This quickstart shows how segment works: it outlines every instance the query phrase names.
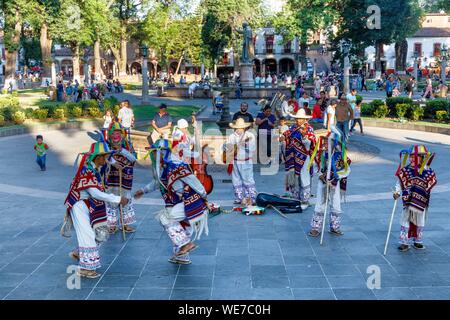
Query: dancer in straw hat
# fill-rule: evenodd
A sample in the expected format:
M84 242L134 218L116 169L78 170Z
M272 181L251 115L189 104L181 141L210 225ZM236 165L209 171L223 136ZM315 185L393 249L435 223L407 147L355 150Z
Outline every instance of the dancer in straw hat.
M105 202L125 205L129 202L127 198L105 193L105 187L103 181L102 172L106 162L106 158L111 152L105 142L92 143L89 153L84 154L76 174L71 184L69 192L65 202L67 208L66 217L66 221L71 220L77 235L78 247L75 251L71 252L70 256L79 261L79 275L88 278L96 278L101 275L95 271L101 267L100 260L100 256L97 243L105 242L108 234L107 225L107 216Z
M311 156L316 144L316 139L313 128L309 125L308 120L312 117L305 114L305 109L300 109L294 114L289 115L296 120L296 123L287 130L279 139L286 142L285 162L286 178L285 184L286 190L292 197L300 200L303 211L309 206L309 201L311 194L311 187L312 167L310 167Z
M225 145L224 146L224 151L228 151L230 162L228 168L228 174L231 174L235 197L235 203L247 206L254 205L257 193L253 173L253 155L256 149L256 140L255 135L247 130L252 124L247 122L242 118L238 118L234 123L230 123L230 127L234 129L234 132L229 136Z

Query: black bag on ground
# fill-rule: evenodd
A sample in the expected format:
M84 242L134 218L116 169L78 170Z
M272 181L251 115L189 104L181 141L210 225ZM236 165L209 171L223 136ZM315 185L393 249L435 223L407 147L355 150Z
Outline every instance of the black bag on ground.
M301 204L299 200L278 196L280 195L265 193L258 193L256 200L256 205L262 207L266 207L270 205L275 207L283 213L302 213Z

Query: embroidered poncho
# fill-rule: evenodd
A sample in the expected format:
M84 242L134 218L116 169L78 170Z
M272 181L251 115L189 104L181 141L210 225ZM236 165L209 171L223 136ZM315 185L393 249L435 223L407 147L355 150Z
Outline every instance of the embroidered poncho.
M311 150L314 150L316 142L316 138L312 127L306 123L304 128L294 125L287 131L283 134L286 139L286 152L285 171L289 171L294 170L295 174L299 175L307 159L307 157L311 156ZM311 143L311 144L308 149L302 141L302 139L308 139Z

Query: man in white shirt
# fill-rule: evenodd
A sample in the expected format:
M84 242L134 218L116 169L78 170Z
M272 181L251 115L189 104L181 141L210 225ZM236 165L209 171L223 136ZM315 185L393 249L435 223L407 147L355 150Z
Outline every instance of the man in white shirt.
M256 139L253 133L246 130L253 124L249 123L246 123L243 118L238 118L234 123L230 123L231 128L235 129L235 132L229 136L223 150L227 152L227 160L231 161L228 168L228 173L232 175L232 180L235 196L234 204L241 204L247 206L253 205L255 202L257 193L253 176L253 155L256 149Z
M121 108L118 113L118 119L120 124L129 132L130 128L134 126L134 114L132 108L131 108L129 100L125 100L120 103Z
M267 86L271 87L272 85L272 78L270 74L270 72L267 76L266 80L265 82Z

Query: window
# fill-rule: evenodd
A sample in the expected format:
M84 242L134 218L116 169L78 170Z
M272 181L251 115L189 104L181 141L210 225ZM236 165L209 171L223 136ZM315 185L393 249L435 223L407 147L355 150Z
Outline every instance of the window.
M418 56L422 56L422 44L420 43L415 43L414 46L414 54L415 52Z
M273 53L273 48L274 36L272 35L268 35L268 37L267 35L265 39L266 45L266 53Z
M439 43L434 43L433 48L433 56L436 57L440 57L441 55L441 44Z
M293 42L289 41L285 44L284 45L284 53L291 53L291 47L292 43Z

